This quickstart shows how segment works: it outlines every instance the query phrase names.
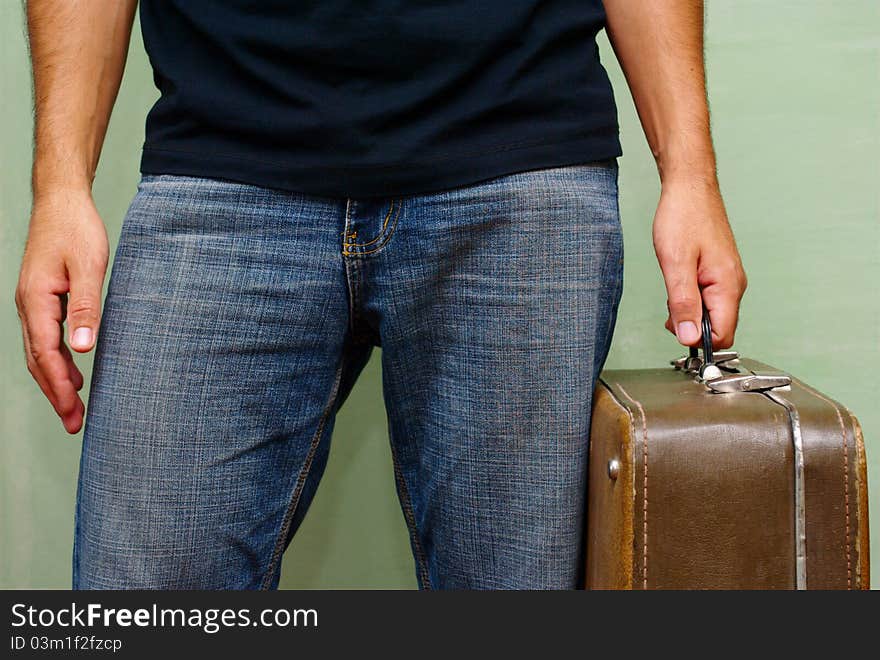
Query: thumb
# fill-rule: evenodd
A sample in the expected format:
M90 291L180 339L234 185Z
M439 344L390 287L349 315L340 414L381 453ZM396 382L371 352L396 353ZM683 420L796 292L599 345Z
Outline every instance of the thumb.
M67 307L68 340L71 348L79 352L87 352L94 346L100 321L100 312L103 281L103 272L99 272L97 268L75 267L69 267L69 296Z
M702 300L701 294L697 279L697 265L693 264L681 264L674 268L672 272L665 274L668 297L668 306L672 327L680 343L686 346L695 346L701 338Z

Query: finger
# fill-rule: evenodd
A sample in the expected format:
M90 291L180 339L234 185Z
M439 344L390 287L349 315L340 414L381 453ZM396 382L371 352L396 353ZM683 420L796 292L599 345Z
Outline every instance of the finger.
M75 434L82 428L85 417L85 405L78 397L75 409L69 413L61 416L62 423L66 431L70 434Z
M740 296L737 290L717 285L704 288L703 295L711 321L713 346L720 349L728 348L733 345L738 321Z
M22 319L22 331L26 363L28 370L54 409L56 406L56 397L54 392L33 359L30 345L30 341L27 329L27 324L24 316Z
M667 318L664 324L664 326L671 334L675 335L675 328L672 321L671 313L669 310L669 304L668 299L666 303L667 309Z
M45 379L54 395L54 409L63 418L76 410L79 402L79 396L70 377L68 366L60 350L62 338L60 320L60 302L57 296L49 294L32 300L27 314L27 330L29 338L30 355L41 375Z
M702 299L697 279L697 263L695 258L683 259L681 258L662 268L667 290L669 312L672 328L680 343L686 346L692 346L697 344L701 337Z
M71 262L68 267L70 290L66 308L66 317L69 335L68 340L72 349L79 352L87 352L94 346L99 325L101 298L104 271L90 264Z
M73 357L67 345L62 342L60 345L60 350L64 358L68 368L70 379L77 391L81 390L84 384L84 378L74 361Z
M85 413L85 407L82 401L77 397L75 408L68 413L58 413L57 398L51 386L32 356L29 337L26 324L22 325L27 367L45 396L58 414L66 431L71 434L77 433L82 426Z
M37 360L36 357L42 350L34 347L30 329L31 325L27 311L28 307L17 297L20 318L22 326L22 335L27 367L45 396L59 416L66 431L72 434L77 432L82 427L85 411L85 406L76 393L72 393L75 399L71 408L59 401L58 388L51 382L44 369L43 364L44 360ZM28 297L29 301L43 301L48 304L43 305L37 304L36 308L50 319L58 319L53 322L57 330L59 352L63 345L60 341L62 333L60 322L60 297L48 293L44 299ZM57 303L58 313L53 312L56 307ZM68 379L70 374L68 366Z

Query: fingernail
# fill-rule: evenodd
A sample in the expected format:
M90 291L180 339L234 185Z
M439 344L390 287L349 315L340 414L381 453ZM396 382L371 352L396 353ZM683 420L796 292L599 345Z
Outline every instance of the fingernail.
M683 321L678 324L676 328L676 333L680 342L686 344L693 344L699 337L699 333L695 324L690 321Z
M75 347L84 348L88 347L91 343L92 337L92 332L90 328L84 327L80 327L75 330L72 337L72 343Z

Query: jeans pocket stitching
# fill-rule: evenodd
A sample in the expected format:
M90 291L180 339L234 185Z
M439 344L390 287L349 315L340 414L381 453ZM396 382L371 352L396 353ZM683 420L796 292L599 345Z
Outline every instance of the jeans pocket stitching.
M380 243L370 250L363 250L361 245L348 243L344 245L343 256L363 256L376 253L383 249L391 239L398 224L399 219L402 206L401 200L397 200L398 202L394 218L389 228L375 239L362 245L369 245L376 240L381 239Z

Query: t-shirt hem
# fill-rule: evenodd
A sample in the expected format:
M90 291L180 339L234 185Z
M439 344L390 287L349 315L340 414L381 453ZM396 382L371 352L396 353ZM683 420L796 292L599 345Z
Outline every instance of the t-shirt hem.
M617 131L611 131L563 140L498 149L474 154L444 157L440 160L373 167L315 167L264 161L254 157L170 149L146 144L143 148L140 166L141 174L171 174L223 179L264 187L318 196L337 198L397 197L435 193L463 186L473 185L496 177L530 170L588 163L622 156L622 150Z

